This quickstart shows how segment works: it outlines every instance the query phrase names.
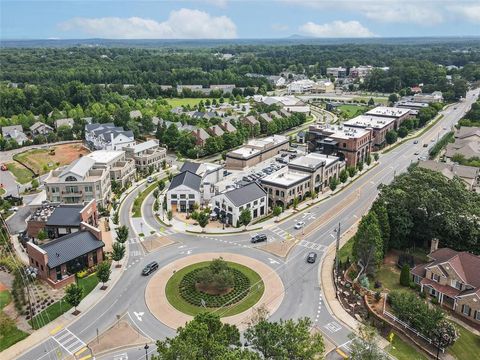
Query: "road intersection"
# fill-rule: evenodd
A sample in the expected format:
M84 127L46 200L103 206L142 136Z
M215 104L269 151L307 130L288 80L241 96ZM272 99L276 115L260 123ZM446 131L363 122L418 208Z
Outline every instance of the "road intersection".
M378 185L390 183L395 175L404 172L420 156L428 155L428 148L421 147L423 143L430 143L449 131L471 106L475 99L470 91L465 100L442 111L443 117L418 138L418 145L409 140L381 156L378 164L340 192L282 222L261 230L271 240L282 240L294 237L300 239L285 259L264 251L251 244L249 233L201 234L177 233L167 228L156 219L152 211L153 197L147 197L142 209L142 226L167 236L176 243L148 253L141 244L137 220L131 220L131 207L135 198L146 186L140 186L125 197L120 210L120 223L129 226L131 238L127 245L128 259L121 277L112 287L107 295L65 329L83 343L89 343L98 332L102 333L118 321L118 317L128 320L145 337L155 340L174 335L175 331L157 320L150 312L145 303L145 290L150 277L140 277L141 268L155 259L161 268L190 254L229 252L250 257L271 267L280 278L284 287L283 300L279 307L271 316L272 320L307 317L311 318L315 326L334 345L347 352L351 330L332 315L324 302L324 296L320 287L319 270L323 255L330 244L335 241L333 232L339 223L344 231L354 225L370 207L378 193ZM21 356L22 360L35 360L58 359L58 343L51 337ZM137 359L146 354L142 346L103 355L96 358L122 360ZM306 263L305 258L310 251L316 251L320 260L313 264ZM305 230L294 230L295 223L300 220L305 222ZM154 351L154 344L150 344L149 352Z

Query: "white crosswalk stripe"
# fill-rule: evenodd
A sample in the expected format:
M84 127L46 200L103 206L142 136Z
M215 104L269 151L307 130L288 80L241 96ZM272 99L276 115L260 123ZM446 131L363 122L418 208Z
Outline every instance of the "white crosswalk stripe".
M138 237L129 239L128 243L129 242L131 244L139 243L144 241L144 238L143 237L137 238Z
M322 326L331 332L333 333L339 331L342 327L341 325L334 321Z
M139 256L141 256L141 252L137 250L133 250L135 251L130 251L130 256L134 257Z
M87 345L75 335L66 328L53 335L52 337L55 341L71 355L85 347Z
M326 250L326 246L308 241L304 240L303 240L299 242L299 245L306 248L314 250L322 251L322 252Z

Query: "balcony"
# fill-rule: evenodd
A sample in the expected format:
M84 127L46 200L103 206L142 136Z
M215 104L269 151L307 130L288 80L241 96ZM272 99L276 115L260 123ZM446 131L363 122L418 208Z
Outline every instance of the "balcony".
M64 195L69 196L80 197L84 194L83 193L81 190L79 190L75 192L67 191L63 191L61 192L63 196Z

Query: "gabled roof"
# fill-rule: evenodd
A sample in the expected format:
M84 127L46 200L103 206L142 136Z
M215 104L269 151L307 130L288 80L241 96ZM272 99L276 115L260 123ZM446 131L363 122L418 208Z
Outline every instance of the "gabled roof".
M71 163L70 165L66 166L60 174L60 177L64 176L70 173L74 174L80 177L84 178L88 172L93 166L95 164L95 160L93 158L86 156L84 156L80 158Z
M268 123L273 121L273 120L268 114L264 113L262 113L261 115L260 113L260 118L264 120Z
M53 130L53 128L46 124L42 122L38 121L31 126L30 125L30 130L33 131L37 130L39 128L44 127L48 129Z
M244 123L246 123L250 125L254 125L259 124L259 121L252 115L246 117L241 120Z
M192 130L192 135L193 134L198 138L202 140L205 140L209 138L210 136L203 128L199 128L193 131Z
M251 202L265 196L267 194L262 187L255 182L246 185L246 186L234 189L224 193L224 194L234 205L238 207Z
M209 128L211 134L215 136L222 136L224 133L223 129L218 125L214 125Z
M189 171L195 174L201 165L201 163L198 163L187 161L181 166L180 172Z
M61 126L67 125L72 127L74 124L74 119L72 118L62 118L64 119L59 119L55 120L55 127L57 128Z
M59 238L39 247L47 253L48 257L48 267L51 269L99 248L105 247L104 241L98 240L90 231L79 231Z
M10 135L10 133L19 132L23 132L23 130L22 125L13 125L9 126L6 126L2 127L2 134L4 137L8 135Z
M178 174L173 177L169 187L168 191L172 190L181 185L183 185L190 188L191 189L196 191L200 191L201 182L202 178L200 176L193 173L189 171L185 171Z
M156 140L152 139L141 143L136 144L134 147L134 153L136 153L136 154L149 149L158 147L159 145L158 140Z

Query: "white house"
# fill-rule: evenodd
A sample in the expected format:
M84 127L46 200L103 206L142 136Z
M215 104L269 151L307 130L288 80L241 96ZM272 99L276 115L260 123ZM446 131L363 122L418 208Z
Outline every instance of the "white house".
M254 182L245 186L231 190L228 190L213 197L210 202L212 209L222 221L233 226L240 226L239 219L241 212L245 209L250 209L253 221L266 215L268 210L267 201L267 194L261 186Z
M112 123L107 123L103 124L97 123L92 124L87 124L85 127L85 140L88 147L93 150L123 150L124 147L134 147L135 143L134 136L132 131L126 131L121 127L117 127Z
M202 177L189 171L183 171L173 177L167 192L167 211L174 210L181 212L193 211L194 204L201 205L201 185Z

